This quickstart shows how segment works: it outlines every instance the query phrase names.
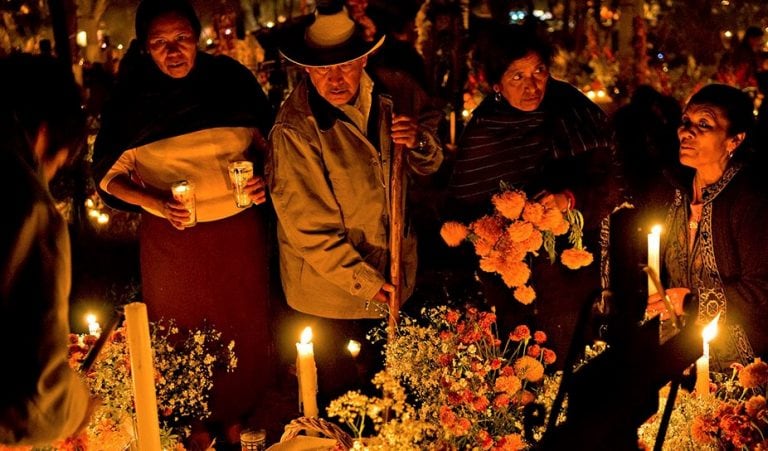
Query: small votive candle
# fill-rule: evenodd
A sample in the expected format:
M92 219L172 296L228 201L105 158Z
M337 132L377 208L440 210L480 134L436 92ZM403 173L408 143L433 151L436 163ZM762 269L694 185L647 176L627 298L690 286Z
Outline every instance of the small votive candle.
M95 336L99 336L101 332L101 328L94 314L86 314L86 320L88 327L89 334Z
M184 207L189 213L189 218L186 222L182 224L185 227L191 227L195 225L197 221L196 212L196 208L195 185L190 181L184 180L173 183L171 188L174 199L182 203Z

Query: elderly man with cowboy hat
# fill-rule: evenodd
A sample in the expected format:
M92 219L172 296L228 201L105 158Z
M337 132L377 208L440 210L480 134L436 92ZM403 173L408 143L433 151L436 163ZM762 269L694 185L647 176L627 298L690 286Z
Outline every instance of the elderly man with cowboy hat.
M319 317L337 319L370 319L383 317L389 293L395 288L388 281L388 244L391 161L396 148L402 148L408 180L435 173L442 161L442 151L435 134L439 114L421 102L414 101L417 84L402 74L389 74L386 85L395 84L395 98L389 96L383 82L374 82L365 69L368 56L383 44L384 37L367 42L362 31L349 16L342 2L318 2L314 20L285 37L281 51L286 59L303 67L308 76L299 83L283 104L270 135L271 153L267 163L268 185L277 215L281 278L287 302L293 309L313 316L307 319L313 322ZM416 239L406 227L402 250L403 299L407 299L414 287L416 262ZM348 327L348 323L338 322L330 328Z

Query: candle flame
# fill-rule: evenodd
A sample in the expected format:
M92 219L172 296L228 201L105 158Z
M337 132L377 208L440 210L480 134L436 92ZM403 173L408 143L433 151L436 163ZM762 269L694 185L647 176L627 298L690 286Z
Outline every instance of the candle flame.
M361 348L361 343L355 340L349 340L347 347L347 349L353 357L357 357L357 355L359 355Z
M717 324L719 320L720 314L719 312L714 319L709 323L705 326L702 332L702 336L705 343L712 341L716 337L717 333Z
M652 227L651 232L652 233L656 235L660 235L661 234L662 226L657 224Z
M311 327L307 326L302 332L300 338L300 342L303 344L307 344L311 342L312 338L312 331Z
M85 318L88 325L94 324L97 320L95 314L90 313L88 314L87 314Z

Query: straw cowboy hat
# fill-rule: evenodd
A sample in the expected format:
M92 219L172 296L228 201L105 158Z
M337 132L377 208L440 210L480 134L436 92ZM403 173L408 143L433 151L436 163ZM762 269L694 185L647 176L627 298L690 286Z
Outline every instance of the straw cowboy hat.
M384 40L384 36L374 39L371 43L365 40L362 28L351 19L342 1L318 1L314 15L314 19L307 23L297 26L286 33L280 52L288 60L296 64L307 67L329 66L346 63L366 56L381 46Z

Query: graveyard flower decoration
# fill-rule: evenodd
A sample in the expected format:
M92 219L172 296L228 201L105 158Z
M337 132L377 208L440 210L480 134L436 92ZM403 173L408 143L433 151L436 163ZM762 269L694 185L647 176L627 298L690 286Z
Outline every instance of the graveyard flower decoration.
M193 422L202 420L210 416L209 401L215 370L233 371L237 364L233 341L225 344L220 332L208 325L190 330L182 330L170 319L150 324L157 402L161 433L161 443L164 449L173 450L184 449L181 444L191 431L190 427ZM86 429L80 435L34 450L75 450L124 451L135 438L134 423L135 412L133 398L129 352L124 327L120 327L110 335L90 370L82 375L92 394L100 403ZM70 334L69 361L72 367L79 370L83 361L96 341L96 336Z
M707 396L682 390L678 394L663 444L662 450L761 450L768 449L768 407L765 396L768 385L768 364L758 358L748 365L733 364L729 373L712 373L712 381ZM655 443L662 416L661 410L640 427L638 433L641 444L647 449L651 449Z
M348 427L354 437L368 450L476 449L515 450L526 449L540 439L543 429L526 428L526 411L538 409L540 424L546 424L546 416L559 387L559 376L545 375L545 368L558 358L547 346L547 335L541 331L532 331L525 325L518 326L506 337L498 337L495 313L482 311L472 307L460 310L444 307L424 310L422 319L402 318L396 337L387 343L385 349L386 372L378 374L374 380L386 395L381 398L350 392L331 403L327 414Z
M564 209L556 204L553 196L546 196L541 199L529 199L524 192L502 185L502 190L491 198L495 211L478 219L468 225L455 221L447 221L441 228L441 236L448 246L456 247L467 241L471 242L479 259L480 268L486 272L499 274L507 286L512 289L515 299L524 304L529 304L535 300L537 294L529 282L531 276L530 261L543 250L553 264L557 259L556 243L557 237L566 236L569 247L560 253L560 263L573 270L590 265L593 261L593 256L582 244L583 215L577 210L569 207Z

